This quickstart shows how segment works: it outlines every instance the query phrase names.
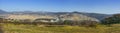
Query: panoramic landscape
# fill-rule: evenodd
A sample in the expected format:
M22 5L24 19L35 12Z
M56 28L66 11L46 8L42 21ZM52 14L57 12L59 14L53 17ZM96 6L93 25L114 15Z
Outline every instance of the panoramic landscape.
M119 5L120 1L118 0L0 0L0 33L120 33L120 3Z

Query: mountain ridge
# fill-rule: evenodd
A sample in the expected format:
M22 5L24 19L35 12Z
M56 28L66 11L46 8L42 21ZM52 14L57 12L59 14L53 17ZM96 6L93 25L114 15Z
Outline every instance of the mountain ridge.
M0 14L23 14L36 15L54 15L55 16L67 14L74 14L75 13L85 15L89 17L95 18L99 20L101 20L107 17L111 16L111 13L110 15L106 14L94 13L81 12L33 12L31 11L27 12L29 11L23 12L7 12L3 10L0 10Z
M8 12L5 11L0 9L0 14L4 14Z

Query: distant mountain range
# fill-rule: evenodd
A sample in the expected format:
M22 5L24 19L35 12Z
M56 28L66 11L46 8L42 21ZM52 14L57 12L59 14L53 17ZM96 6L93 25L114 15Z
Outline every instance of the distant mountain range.
M51 15L55 16L67 14L72 14L77 13L75 14L85 15L89 17L95 18L99 20L101 20L105 18L106 17L108 17L112 15L105 14L93 13L80 12L33 12L29 11L21 12L7 12L3 10L0 10L0 14L23 14L36 15Z
M58 12L54 13L51 13L55 15L68 14L72 14L76 13L81 15L85 15L89 17L95 18L101 20L107 17L112 16L111 14L103 14L95 13L91 13L79 12Z
M3 10L0 10L0 14L4 14L8 12L5 11Z

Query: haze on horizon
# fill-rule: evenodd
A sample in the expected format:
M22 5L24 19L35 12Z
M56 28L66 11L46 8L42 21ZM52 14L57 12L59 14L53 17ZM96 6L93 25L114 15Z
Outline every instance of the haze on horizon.
M71 12L75 11L82 12L89 12L96 13L111 14L120 13L120 0L0 0L0 9L5 10L9 12L18 11L30 11L28 10L33 11L40 11L55 12Z

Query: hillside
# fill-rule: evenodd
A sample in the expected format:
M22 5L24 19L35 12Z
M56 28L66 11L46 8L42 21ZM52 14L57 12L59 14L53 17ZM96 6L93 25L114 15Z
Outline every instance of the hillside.
M55 12L57 13L53 13L51 14L57 15L68 14L72 14L76 13L80 15L84 15L90 17L95 18L99 20L101 20L107 17L111 16L111 13L110 15L106 14L93 13L89 13L81 12Z
M85 16L98 19L99 20L101 20L107 17L111 16L112 15L105 14L93 13L80 12L34 12L30 11L18 12L5 12L4 10L0 10L0 14L14 14L18 15L16 14L25 15L48 15L55 16L68 14L74 14L75 13L80 15L84 15L83 18Z
M99 20L95 18L94 18L84 15L76 13L72 13L68 14L65 14L61 16L62 18L62 20L67 20L80 21L89 20L94 21L98 21L99 23Z
M0 9L0 14L4 14L8 12L5 11Z

